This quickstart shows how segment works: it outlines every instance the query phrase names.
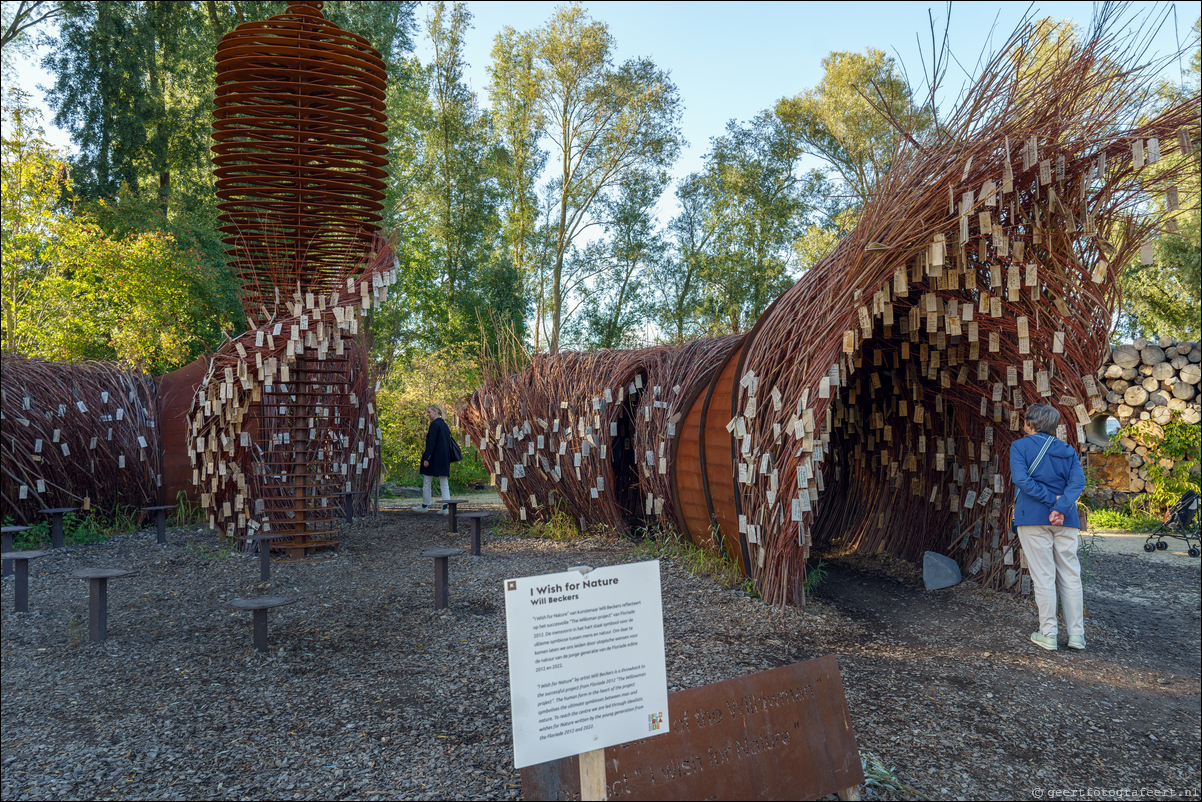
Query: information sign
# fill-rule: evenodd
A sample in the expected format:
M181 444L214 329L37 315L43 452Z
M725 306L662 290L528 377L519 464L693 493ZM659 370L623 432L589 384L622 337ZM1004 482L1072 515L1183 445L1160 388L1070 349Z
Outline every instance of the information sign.
M669 731L660 576L658 560L631 564L505 580L505 590L515 764L519 768Z

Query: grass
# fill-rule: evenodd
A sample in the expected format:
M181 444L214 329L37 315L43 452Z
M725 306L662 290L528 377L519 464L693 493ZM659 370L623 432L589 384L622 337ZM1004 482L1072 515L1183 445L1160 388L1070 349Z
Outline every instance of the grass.
M661 559L674 561L693 574L710 578L729 588L739 588L758 598L754 583L749 579L744 579L733 561L712 554L688 541L677 530L647 530L644 538L636 547L636 555L644 559Z
M1124 512L1110 509L1098 509L1090 512L1089 517L1089 525L1091 530L1117 530L1135 532L1145 532L1153 530L1163 522L1159 518L1145 514Z
M1092 561L1097 549L1096 536L1091 536L1087 538L1083 537L1079 538L1079 545L1077 553L1080 566L1080 577L1083 585L1088 583L1093 579Z
M827 575L827 570L825 562L820 560L814 567L807 566L806 575L803 586L805 595L808 598L825 579Z
M177 508L168 520L170 526L184 526L196 524L203 524L207 522L207 517L203 508L198 504L192 504L185 491L179 491L177 495Z
M906 797L925 800L929 798L913 788L902 783L896 775L896 770L886 767L879 757L870 752L864 752L860 754L866 787L874 787L895 792Z

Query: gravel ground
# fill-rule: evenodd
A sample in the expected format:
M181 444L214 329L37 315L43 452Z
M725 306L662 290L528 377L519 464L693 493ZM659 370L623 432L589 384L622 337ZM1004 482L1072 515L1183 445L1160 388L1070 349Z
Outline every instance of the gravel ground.
M464 535L446 535L443 517L392 511L350 526L338 556L274 565L271 585L258 584L258 559L231 555L199 529L171 529L169 547L157 547L151 531L57 552L31 566L31 614L12 614L12 580L3 582L0 790L4 800L78 798L176 799L521 798L520 778L512 766L502 580L585 564L597 566L635 559L630 544L619 540L546 541L513 536L487 537L484 557L459 556L451 562L451 611L432 612L431 561L415 556L427 545L467 545ZM931 798L1036 798L1038 789L1170 788L1180 797L1198 793L1200 671L1199 574L1196 566L1153 563L1122 555L1097 554L1087 594L1089 651L1045 653L1024 640L1035 625L1034 606L968 585L928 594L913 566L882 558L828 558L829 574L806 609L778 610L663 562L666 636L670 691L831 653L838 655L861 752L878 755L902 783ZM122 567L139 573L109 583L109 640L99 645L87 641L87 585L65 574L81 567ZM253 653L249 615L222 606L229 599L258 594L301 595L302 601L270 613L271 656ZM898 790L867 788L865 798L907 798ZM1082 790L1069 798L1114 798Z

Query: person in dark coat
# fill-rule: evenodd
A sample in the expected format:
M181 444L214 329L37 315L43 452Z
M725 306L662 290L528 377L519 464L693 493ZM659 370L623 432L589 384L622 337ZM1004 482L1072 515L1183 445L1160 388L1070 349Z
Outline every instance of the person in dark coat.
M450 499L449 476L452 437L449 427L443 417L443 409L438 405L429 405L426 410L430 423L427 433L420 472L423 476L423 500L421 506L414 506L412 510L423 512L429 511L432 503L432 482L434 477L438 477L440 481L441 499L445 501ZM445 505L439 505L439 513L448 514Z
M1040 621L1040 630L1029 635L1032 642L1047 650L1057 650L1057 595L1063 610L1070 649L1085 650L1081 571L1077 555L1080 521L1075 503L1087 484L1076 450L1054 436L1061 414L1049 405L1036 404L1027 408L1023 430L1026 436L1015 441L1010 450L1011 477L1017 489L1014 519L1033 585Z

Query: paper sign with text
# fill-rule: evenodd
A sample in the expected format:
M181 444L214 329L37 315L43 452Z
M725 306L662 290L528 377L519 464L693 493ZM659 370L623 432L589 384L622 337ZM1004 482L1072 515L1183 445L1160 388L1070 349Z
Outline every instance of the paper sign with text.
M576 571L505 580L505 591L515 763L520 768L669 731L660 574L658 560L594 569L586 574Z

